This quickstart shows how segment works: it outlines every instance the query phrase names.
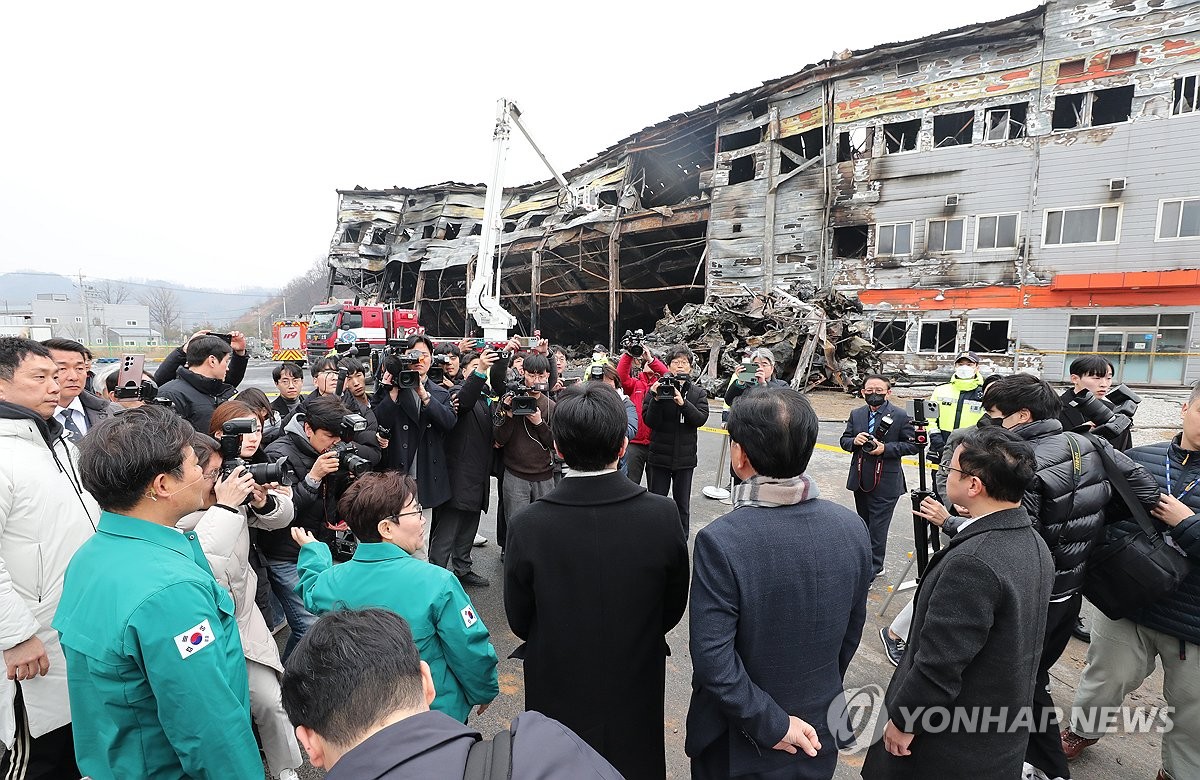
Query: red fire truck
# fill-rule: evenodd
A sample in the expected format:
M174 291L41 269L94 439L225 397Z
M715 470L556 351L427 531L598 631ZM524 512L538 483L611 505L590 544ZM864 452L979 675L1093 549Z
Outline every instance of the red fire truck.
M350 342L356 345L359 354L363 354L362 344L369 345L371 353L379 353L389 340L403 339L412 334L422 332L415 310L346 302L331 302L314 306L308 315L307 354L310 368L321 358L332 352L337 344ZM378 361L373 359L372 366Z

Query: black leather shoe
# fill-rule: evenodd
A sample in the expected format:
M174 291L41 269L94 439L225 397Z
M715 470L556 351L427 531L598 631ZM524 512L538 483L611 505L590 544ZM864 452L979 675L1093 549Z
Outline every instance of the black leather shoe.
M906 641L898 637L893 638L890 634L887 626L880 628L879 635L884 647L886 657L893 666L898 667L900 661L906 649Z
M1071 634L1076 638L1086 643L1090 643L1091 635L1090 631L1085 624L1082 617L1078 617Z
M490 585L490 580L472 571L469 571L465 574L457 575L461 584L465 586L486 587Z

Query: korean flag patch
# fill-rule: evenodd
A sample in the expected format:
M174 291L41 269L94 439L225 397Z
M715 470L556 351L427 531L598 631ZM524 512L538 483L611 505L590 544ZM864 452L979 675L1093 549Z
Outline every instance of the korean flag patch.
M196 626L175 637L175 643L181 657L187 659L215 641L209 622L205 620Z
M475 624L478 620L478 619L471 606L469 605L461 609L460 613L466 628L469 628Z

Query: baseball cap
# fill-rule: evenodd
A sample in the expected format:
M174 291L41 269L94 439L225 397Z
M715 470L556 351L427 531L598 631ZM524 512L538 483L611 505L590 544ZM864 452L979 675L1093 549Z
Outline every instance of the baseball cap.
M973 363L977 364L980 362L977 354L972 351L961 352L956 358L955 363L964 360L968 360Z

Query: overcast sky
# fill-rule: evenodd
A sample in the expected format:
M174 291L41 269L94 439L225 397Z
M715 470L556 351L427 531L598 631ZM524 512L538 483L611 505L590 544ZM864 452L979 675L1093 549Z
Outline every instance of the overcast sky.
M1034 0L995 0L986 4L926 0L720 4L615 0L600 2L277 2L10 2L0 8L0 106L0 271L35 269L105 278L164 278L184 284L236 289L243 285L281 285L326 254L336 222L337 188L415 186L445 181L484 182L490 174L495 100L503 95L517 102L534 137L560 171L573 168L630 133L678 113L791 73L840 51L919 37L974 22L1005 17L1034 7ZM514 136L505 185L546 179L546 171L519 136Z

